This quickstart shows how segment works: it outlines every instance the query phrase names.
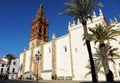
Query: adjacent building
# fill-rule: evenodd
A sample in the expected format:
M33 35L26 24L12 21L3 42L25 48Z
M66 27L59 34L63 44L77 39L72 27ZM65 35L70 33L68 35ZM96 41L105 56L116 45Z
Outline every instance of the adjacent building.
M11 61L11 63L9 73L9 79L17 79L18 75L19 67L19 59L15 59Z
M0 75L2 75L6 73L7 71L8 65L6 61L2 59L0 59Z
M19 67L19 59L13 59L11 62L9 72L9 79L17 79L18 75ZM8 60L4 58L2 59L0 59L0 75L3 75L8 74L8 67L9 69Z

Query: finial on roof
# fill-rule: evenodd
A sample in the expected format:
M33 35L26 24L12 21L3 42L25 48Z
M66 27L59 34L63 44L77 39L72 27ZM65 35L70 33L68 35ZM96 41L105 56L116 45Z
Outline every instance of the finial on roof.
M110 17L110 23L113 23L114 22Z
M40 6L37 12L36 17L44 17L44 10L42 4L40 4Z
M96 17L96 14L94 10L93 13L93 17Z
M102 16L103 14L101 8L99 8L99 15Z
M44 8L43 7L42 3L41 5L40 3L40 9Z
M118 23L117 19L118 18L114 17L115 22Z
M69 20L68 27L72 26L71 25L70 21Z
M26 51L26 47L24 47L24 51Z
M78 19L77 24L80 24L80 19Z
M52 35L52 39L55 39L56 38L56 34L54 32Z
M75 20L73 20L72 25L75 25Z

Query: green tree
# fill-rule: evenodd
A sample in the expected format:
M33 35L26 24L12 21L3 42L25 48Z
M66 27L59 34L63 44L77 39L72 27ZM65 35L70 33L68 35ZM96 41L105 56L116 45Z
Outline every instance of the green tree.
M88 34L88 38L90 41L94 41L95 45L98 41L99 45L99 47L101 51L103 56L102 55L103 59L102 62L103 60L103 65L106 76L106 80L108 81L112 81L110 80L111 76L112 75L108 75L112 72L110 72L108 61L107 59L107 55L106 51L107 53L105 45L105 41L108 41L112 39L112 40L116 40L115 37L116 36L120 35L120 30L113 29L113 26L108 25L110 26L104 26L100 24L98 25L97 25L93 28L89 28L89 29L91 33L92 34Z
M98 73L100 73L105 74L103 70L101 70L101 66L102 67L104 66L102 65L103 63L102 64L103 59L102 51L101 51L99 47L97 49L95 46L96 51L97 52L93 54L93 60L94 58L96 72L97 77L98 79ZM108 45L107 43L105 46L106 50L106 54L108 61L110 61L114 63L115 65L115 61L113 61L117 58L120 58L120 54L119 56L117 52L118 48L113 48L113 47ZM86 73L85 77L89 75L90 73L91 75L91 71L87 72L89 73ZM89 64L85 67L88 69L90 69L90 64Z
M82 22L83 27L84 31L84 34L86 42L87 48L89 55L90 62L91 66L92 77L92 81L95 82L97 81L96 76L95 70L94 63L92 55L90 42L87 38L88 31L87 30L87 18L91 16L88 16L93 9L97 7L102 6L101 3L96 3L96 0L71 0L69 1L64 3L64 5L68 8L63 12L59 14L62 15L72 16L74 20L75 18L75 20L80 19Z
M102 65L100 60L94 60L95 68L97 80L98 80L98 73L100 73L104 74L104 71L101 70ZM91 68L90 64L87 64L86 68L90 70ZM90 74L91 74L91 71L89 71L89 72L85 74L85 78L86 77ZM93 56L93 58L94 58L94 57Z
M11 54L6 54L4 58L6 58L8 61L8 69L7 72L9 76L9 71L11 62L12 60L17 58L15 55Z

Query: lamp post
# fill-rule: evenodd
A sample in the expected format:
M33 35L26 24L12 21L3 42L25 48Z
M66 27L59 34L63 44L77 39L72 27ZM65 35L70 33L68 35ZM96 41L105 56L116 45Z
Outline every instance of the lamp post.
M35 57L38 63L37 66L37 75L36 82L38 83L38 71L39 65L39 61L41 57L40 51L39 53L39 50L37 54L35 54Z
M22 74L21 76L22 68L22 63L19 68L20 72L20 81L22 78Z

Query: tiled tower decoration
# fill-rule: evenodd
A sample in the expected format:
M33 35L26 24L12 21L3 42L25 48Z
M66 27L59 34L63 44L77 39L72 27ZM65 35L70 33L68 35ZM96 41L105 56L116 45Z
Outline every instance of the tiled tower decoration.
M42 5L40 5L40 7L37 12L36 17L33 21L32 19L32 25L30 39L30 48L33 47L37 47L38 46L43 42L48 42L48 21L45 17L44 14L44 10Z

